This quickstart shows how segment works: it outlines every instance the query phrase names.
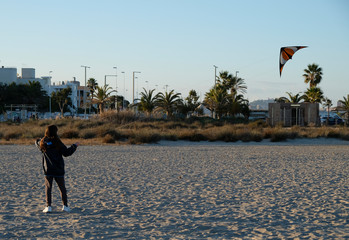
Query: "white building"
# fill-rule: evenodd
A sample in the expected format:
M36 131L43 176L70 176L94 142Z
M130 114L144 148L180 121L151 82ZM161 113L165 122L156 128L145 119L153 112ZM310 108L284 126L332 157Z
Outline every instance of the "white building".
M46 91L48 96L51 96L51 93L62 89L70 87L72 90L71 98L74 109L81 108L85 108L84 101L84 91L86 96L87 109L89 106L89 91L88 87L80 86L80 82L75 80L73 81L63 81L56 84L55 83L51 84L51 76L44 76L40 78L36 78L35 73L35 68L22 68L22 74L20 77L17 73L17 68L5 68L3 65L0 69L0 83L8 85L12 83L21 84L26 84L30 81L36 81L40 83L44 91Z
M53 85L50 85L48 90L49 96L50 96L52 92L61 90L69 87L72 89L72 93L70 97L72 101L72 104L75 109L80 108L84 108L84 91L86 95L85 98L86 96L87 109L89 106L89 97L90 91L89 93L89 88L84 86L80 86L80 82L75 80L75 78L74 77L74 81L65 81L60 82L57 84L53 83Z
M49 85L51 85L51 77L44 76L40 78L36 78L35 75L35 69L33 68L22 68L22 74L20 77L17 73L17 68L5 68L3 65L0 69L0 83L6 84L9 85L12 83L21 84L26 84L30 82L28 81L38 81L46 92L48 92L49 88Z

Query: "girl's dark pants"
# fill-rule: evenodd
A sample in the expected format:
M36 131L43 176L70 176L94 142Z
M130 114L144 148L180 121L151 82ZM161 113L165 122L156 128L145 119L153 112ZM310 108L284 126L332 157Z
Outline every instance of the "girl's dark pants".
M45 184L46 200L47 206L51 206L52 198L52 189L53 179L55 180L60 190L61 194L62 201L65 206L68 206L67 201L67 192L66 190L64 177L57 177L49 176L45 176Z

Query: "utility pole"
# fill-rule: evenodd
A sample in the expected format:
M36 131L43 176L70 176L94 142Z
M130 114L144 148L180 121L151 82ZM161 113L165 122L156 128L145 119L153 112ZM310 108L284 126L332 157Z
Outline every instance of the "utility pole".
M135 73L142 73L138 71L133 71L133 97L132 104L134 104L134 92L135 78Z
M116 92L117 90L117 67L112 67L115 69L116 73L115 75L116 79Z
M215 77L214 84L214 88L216 88L216 83L217 79L216 70L218 67L214 65L213 65L215 69Z
M51 80L52 77L51 76L52 71L49 71L49 80L50 78L49 87L49 106L50 118L50 120L52 116L51 105L51 93L50 88L51 90L51 83L52 85Z
M86 104L87 106L86 101L87 95L86 97L86 92L85 88L87 87L86 84L86 69L91 67L82 65L81 67L85 68L85 86L83 92L84 96L83 94L84 108L84 117L86 120Z

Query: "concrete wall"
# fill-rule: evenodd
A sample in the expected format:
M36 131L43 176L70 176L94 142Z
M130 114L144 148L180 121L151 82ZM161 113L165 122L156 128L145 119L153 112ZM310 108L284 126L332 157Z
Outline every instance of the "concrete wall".
M0 83L6 84L8 85L12 83L12 82L16 82L17 76L17 69L15 68L6 68L2 67L1 69L0 67Z
M289 127L295 125L303 126L307 126L311 124L318 125L320 124L319 117L319 103L300 103L296 104L290 103L269 103L269 125L274 126L281 124L282 126Z

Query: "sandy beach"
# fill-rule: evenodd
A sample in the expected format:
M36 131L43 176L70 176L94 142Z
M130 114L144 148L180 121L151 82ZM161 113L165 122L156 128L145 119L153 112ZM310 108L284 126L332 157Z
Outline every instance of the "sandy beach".
M71 213L61 212L61 202L57 184L53 188L53 213L47 214L41 213L45 205L44 181L40 153L34 146L8 145L0 145L0 239L180 239L304 239L349 239L349 142L344 141L316 139L317 140L299 140L277 143L264 142L256 143L161 142L157 144L145 145L109 146L81 146L74 155L65 159L66 167L66 182Z

